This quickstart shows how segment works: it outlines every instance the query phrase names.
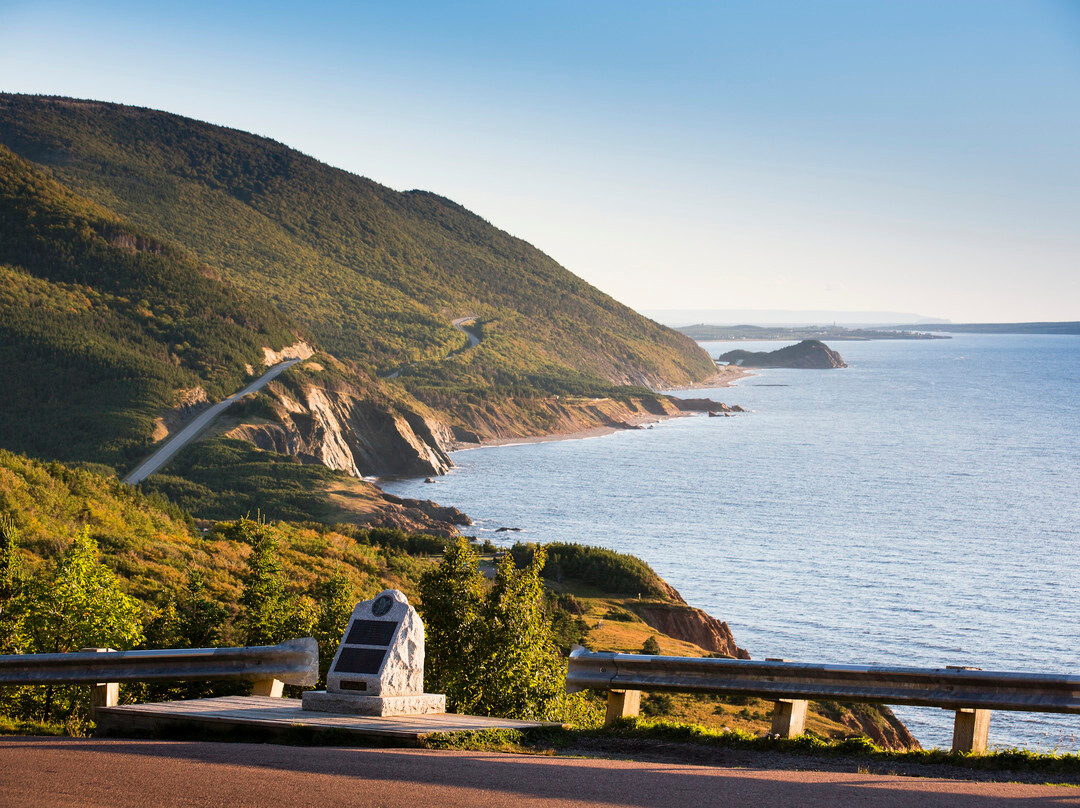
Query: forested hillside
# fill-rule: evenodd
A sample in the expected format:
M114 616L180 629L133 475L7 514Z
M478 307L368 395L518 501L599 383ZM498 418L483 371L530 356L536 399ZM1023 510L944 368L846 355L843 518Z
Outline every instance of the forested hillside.
M308 328L326 351L385 372L408 362L422 363L401 373L402 383L421 393L427 388L482 389L492 385L545 390L558 380L571 387L594 383L677 384L700 378L712 371L708 358L691 340L641 317L567 271L538 250L448 200L424 191L399 193L370 180L330 167L271 140L159 112L110 104L3 94L0 98L0 141L25 158L48 167L64 184L155 233L183 245L228 280L270 302ZM483 320L485 341L463 361L441 364L435 372L423 362L441 359L464 341L448 320L471 313Z
M264 353L304 339L320 352L311 362L291 370L263 395L262 417L233 435L353 474L442 473L453 427L467 438L543 433L555 424L605 425L613 416L590 408L591 399L651 395L645 387L689 383L713 372L711 360L692 341L633 312L559 266L544 254L446 199L421 191L401 193L319 162L274 141L161 112L96 102L0 94L0 350L4 351L0 446L44 458L98 462L125 472L192 406L230 394L262 368ZM475 347L451 320L474 316Z
M213 397L233 392L254 366L261 365L264 345L276 349L296 340L297 329L276 309L211 277L187 252L159 241L115 214L67 190L40 170L0 146L0 347L3 393L0 397L0 447L58 460L88 460L121 467L140 457L154 440L155 419L173 405L175 390L201 386Z

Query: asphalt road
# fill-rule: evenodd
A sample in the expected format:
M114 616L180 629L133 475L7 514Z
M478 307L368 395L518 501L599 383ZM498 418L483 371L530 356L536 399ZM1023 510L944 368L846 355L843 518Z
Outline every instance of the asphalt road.
M906 806L964 808L971 806L1080 806L1080 788L943 780L844 773L754 770L575 758L554 758L471 752L326 748L168 741L141 741L53 738L1 738L0 743L0 807L46 806L129 808L315 806L323 808L420 808L427 806L490 808L625 806L636 808L677 808L696 806Z
M467 317L458 318L451 321L454 327L467 336L468 343L465 349L475 347L480 343L480 339L472 333L464 328L464 324L474 322L479 318L472 316ZM402 371L402 368L397 368L382 378L390 379L394 379L398 377ZM460 351L452 351L450 355L458 353Z
M171 438L156 452L133 471L123 482L135 485L160 468L178 451L211 423L221 412L246 395L257 391L287 368L303 360L299 359L290 359L273 367L242 390L212 406L200 414L182 430Z
M474 347L478 345L480 341L474 334L464 328L464 324L474 322L479 318L473 317L465 317L452 320L452 325L467 336L469 343L468 347Z

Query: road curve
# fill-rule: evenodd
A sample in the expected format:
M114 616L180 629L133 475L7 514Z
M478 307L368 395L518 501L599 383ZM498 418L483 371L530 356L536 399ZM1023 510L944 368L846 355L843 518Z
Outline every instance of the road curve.
M206 806L252 807L413 808L444 806L451 808L573 808L627 806L634 808L682 808L712 806L838 806L948 808L1058 806L1080 806L1080 789L1062 787L848 773L728 768L581 758L558 758L491 753L207 743L202 742L0 737L0 805L11 808L65 805L70 808L199 808Z
M478 318L474 316L469 316L451 320L453 327L465 334L468 340L468 344L464 350L477 346L481 340L472 333L464 328L464 324L476 321ZM396 379L401 373L404 366L402 366L381 377L385 379ZM448 356L461 352L456 350L451 352Z
M204 429L227 408L246 395L258 390L290 366L303 360L298 358L288 360L276 365L242 390L223 400L201 413L182 430L171 438L156 452L135 469L123 482L135 485L160 468L178 451Z
M465 323L475 322L478 318L474 316L469 317L465 317L452 320L452 325L467 336L469 343L468 347L471 348L477 346L481 340L472 333L464 328Z

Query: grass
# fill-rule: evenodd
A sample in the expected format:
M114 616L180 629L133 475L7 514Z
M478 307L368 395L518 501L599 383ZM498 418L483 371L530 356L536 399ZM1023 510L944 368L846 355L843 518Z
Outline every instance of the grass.
M71 734L66 726L62 723L19 720L0 715L0 736L63 736Z
M824 761L853 760L859 771L871 772L870 764L895 765L898 773L919 774L919 767L944 766L960 770L1007 774L1023 773L1076 779L1074 783L1062 779L1061 784L1080 784L1080 754L1009 749L997 750L981 754L956 753L939 749L904 751L885 750L863 737L829 741L808 733L791 739L756 735L740 730L717 730L693 724L639 719L622 719L611 726L598 729L584 729L549 727L524 730L488 730L480 732L441 733L425 737L421 743L425 748L539 754L587 754L601 742L605 755L638 755L647 754L650 743L658 751L671 751L671 745L782 754L803 758L798 768L813 768L809 758Z

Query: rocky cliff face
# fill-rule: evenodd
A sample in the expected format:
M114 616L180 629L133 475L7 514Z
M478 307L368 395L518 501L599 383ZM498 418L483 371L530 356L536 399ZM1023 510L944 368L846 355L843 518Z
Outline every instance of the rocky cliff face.
M847 366L840 355L818 340L805 340L795 345L789 346L770 352L751 352L743 350L734 350L717 357L717 363L734 364L744 367L775 368L817 369L843 368Z
M655 398L637 398L623 399L601 398L591 399L560 397L504 401L498 408L487 406L473 406L462 409L457 415L469 425L468 429L455 428L456 445L539 436L569 435L593 429L636 429L649 422L686 413L719 410L743 412L741 407L729 408L722 403L706 399L684 399L662 396Z
M825 716L837 721L850 729L867 737L883 748L896 750L909 749L921 749L921 745L889 707L882 704L841 704L834 702L811 702L812 709Z
M452 465L447 452L453 441L453 433L444 424L414 412L370 400L345 385L333 390L309 385L298 393L275 381L263 388L273 401L274 419L268 423L244 423L227 432L227 436L247 440L262 449L290 455L356 476L432 475L445 473Z
M749 653L736 645L729 627L726 623L718 620L702 610L683 604L670 604L649 603L635 606L635 610L648 625L671 637L695 644L707 650L733 658L750 659Z

